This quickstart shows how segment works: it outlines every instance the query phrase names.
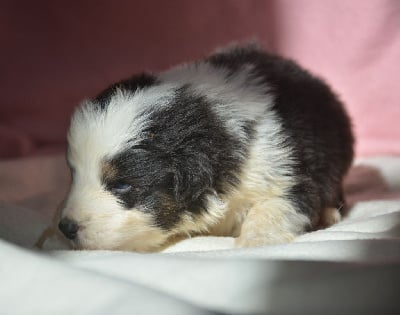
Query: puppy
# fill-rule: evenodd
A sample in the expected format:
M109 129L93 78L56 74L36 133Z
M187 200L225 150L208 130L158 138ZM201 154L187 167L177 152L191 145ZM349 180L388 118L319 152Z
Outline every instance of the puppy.
M338 210L343 206L342 180L353 159L353 138L349 119L341 103L326 84L291 61L262 51L257 47L250 45L220 51L200 61L182 65L156 75L144 73L112 85L93 100L84 102L74 113L69 130L67 159L72 175L72 183L61 214L59 228L76 248L123 250L145 252L158 251L179 239L196 235L234 236L238 247L256 246L288 242L301 234L323 225L332 224L340 218Z

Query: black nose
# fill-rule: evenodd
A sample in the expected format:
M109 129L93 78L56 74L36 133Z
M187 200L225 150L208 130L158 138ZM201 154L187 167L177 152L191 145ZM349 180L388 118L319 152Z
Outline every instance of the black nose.
M77 234L79 228L76 222L67 218L65 218L60 221L58 226L60 230L68 239L72 240L76 238Z

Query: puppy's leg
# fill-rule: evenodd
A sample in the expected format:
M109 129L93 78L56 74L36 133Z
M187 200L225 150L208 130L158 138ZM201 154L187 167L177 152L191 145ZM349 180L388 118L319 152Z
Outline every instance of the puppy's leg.
M318 228L326 228L331 226L337 223L341 220L341 215L339 209L335 208L325 208L321 214L320 220L318 226Z
M310 222L308 217L296 211L289 201L281 197L274 197L267 200L263 200L256 203L250 209L242 225L240 236L235 241L236 247L249 247L290 242L297 236L304 233Z

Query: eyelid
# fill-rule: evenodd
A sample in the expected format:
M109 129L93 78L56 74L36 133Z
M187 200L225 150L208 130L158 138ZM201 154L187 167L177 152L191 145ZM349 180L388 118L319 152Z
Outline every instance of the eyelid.
M110 190L115 193L120 194L126 193L130 191L132 189L132 185L131 185L128 183L116 183L112 185L111 184Z

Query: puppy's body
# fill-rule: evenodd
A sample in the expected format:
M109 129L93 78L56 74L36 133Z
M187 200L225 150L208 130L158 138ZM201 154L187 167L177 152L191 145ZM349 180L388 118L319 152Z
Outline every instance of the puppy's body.
M317 226L332 209L342 207L342 178L352 162L352 136L349 120L341 104L326 85L290 61L263 52L253 47L243 47L217 53L202 61L177 67L157 75L144 74L116 84L79 108L74 115L68 137L69 145L68 160L74 174L71 188L62 216L61 230L81 248L121 249L143 251L156 251L176 238L199 234L230 235L237 237L237 246L249 246L285 242Z

